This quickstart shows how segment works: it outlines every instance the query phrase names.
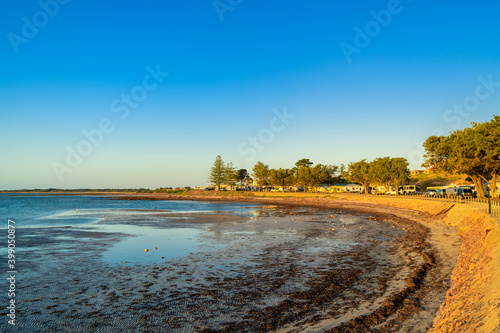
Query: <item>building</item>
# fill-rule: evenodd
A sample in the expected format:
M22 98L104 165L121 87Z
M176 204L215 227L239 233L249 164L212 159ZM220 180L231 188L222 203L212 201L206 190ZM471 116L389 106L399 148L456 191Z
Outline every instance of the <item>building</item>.
M361 193L365 190L364 189L361 185L353 183L349 183L351 184L336 184L332 186L329 187L329 191L332 192L341 192L348 193L346 192L355 193Z
M427 174L432 174L436 172L437 171L433 168L435 167L431 167L429 168L424 170L424 173Z

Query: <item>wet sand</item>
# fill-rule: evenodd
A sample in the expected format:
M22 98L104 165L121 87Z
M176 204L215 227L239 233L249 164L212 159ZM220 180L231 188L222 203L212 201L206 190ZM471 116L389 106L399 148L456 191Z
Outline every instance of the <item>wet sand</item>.
M342 207L328 208L319 203L311 203L319 207L301 207L304 203L288 202L295 205L270 206L261 210L258 216L239 216L223 214L184 214L136 211L126 222L147 228L170 228L172 223L201 229L205 242L222 245L220 249L196 252L182 258L171 259L152 264L111 265L103 262L101 256L107 248L131 236L124 233L96 231L91 228L32 228L20 230L18 238L23 240L24 260L18 264L23 277L18 283L19 316L17 330L22 331L84 331L107 332L121 330L138 330L178 332L357 332L365 330L384 332L424 332L428 330L449 286L449 277L458 253L459 240L454 229L429 216L402 209L342 203ZM108 218L98 224L118 226L124 221Z

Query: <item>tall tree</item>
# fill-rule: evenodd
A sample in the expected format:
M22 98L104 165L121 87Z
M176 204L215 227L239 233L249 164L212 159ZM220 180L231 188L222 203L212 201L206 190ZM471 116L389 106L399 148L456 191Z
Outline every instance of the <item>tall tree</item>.
M427 138L423 145L425 151L424 158L424 162L421 166L427 168L434 167L436 168L439 164L445 157L440 155L441 151L440 149L440 145L446 138L443 136L431 136Z
M266 165L259 161L256 164L252 169L253 173L253 177L256 181L259 187L260 186L267 186L269 183L269 169L268 165Z
M311 159L301 159L295 163L295 165L297 168L297 169L301 167L311 167L313 164L314 163L309 160Z
M210 170L209 177L209 182L214 185L215 185L216 190L219 191L220 189L221 184L225 183L226 179L226 169L223 161L220 155L218 155L213 165Z
M269 170L269 181L271 185L275 186L279 186L283 187L291 185L293 182L293 174L292 170L288 169L278 168L280 169L273 169Z
M429 137L424 144L424 149L426 150L424 166L434 166L440 169L451 173L460 174L465 174L472 179L479 197L485 197L484 188L484 182L494 178L500 171L500 116L495 116L491 121L482 123L472 123L472 127L454 131L449 135L445 137Z
M231 162L229 162L225 167L226 180L225 182L231 191L236 184L238 180L238 172Z
M302 186L304 190L304 192L308 192L307 191L308 186L311 181L312 177L312 174L311 167L307 166L301 166L297 168L296 175L296 183L298 186Z
M313 167L310 168L311 171L310 176L309 184L308 185L316 191L317 186L326 182L330 177L333 171L331 166L321 165L323 164L318 164Z
M500 175L500 116L495 116L491 121L482 123L473 123L472 127L476 134L475 139L477 147L479 148L477 154L478 158L482 159L485 164L486 177L491 180L490 197L498 197L496 184L498 180L498 175Z
M240 184L240 186L244 186L243 185L245 181L245 180L249 175L246 169L239 169L237 172L237 180Z
M353 163L349 163L346 170L343 174L345 178L352 182L361 184L365 190L365 194L370 193L369 186L370 188L370 184L372 177L372 172L370 167L371 165L364 159L360 161Z
M298 186L302 186L304 190L304 192L306 192L308 186L311 181L312 177L311 166L314 164L308 159L305 158L300 160L295 163L295 167L293 170L295 177L296 185Z
M385 186L388 191L391 184L392 179L390 174L391 164L391 157L380 157L382 158L377 158L371 162L370 161L371 182L377 185Z
M342 175L344 170L342 168L343 164L340 169L338 166L334 165L328 165L326 166L328 174L328 175L327 179L323 181L326 185L331 185L342 182Z
M243 183L247 186L248 186L252 185L253 181L253 179L249 176L251 175L247 175L244 180Z
M390 164L389 175L391 183L395 186L397 196L399 193L399 187L403 185L404 183L408 181L410 172L408 168L409 164L406 158L390 158Z

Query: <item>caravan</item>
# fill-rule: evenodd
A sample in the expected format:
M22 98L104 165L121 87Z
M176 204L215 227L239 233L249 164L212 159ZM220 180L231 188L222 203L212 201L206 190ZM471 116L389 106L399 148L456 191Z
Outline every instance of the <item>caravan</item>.
M453 195L457 197L462 197L464 198L469 197L473 197L473 192L470 186L460 186L456 188L455 187Z
M404 185L402 189L402 194L400 189L400 194L407 195L412 195L419 194L419 189L417 185Z

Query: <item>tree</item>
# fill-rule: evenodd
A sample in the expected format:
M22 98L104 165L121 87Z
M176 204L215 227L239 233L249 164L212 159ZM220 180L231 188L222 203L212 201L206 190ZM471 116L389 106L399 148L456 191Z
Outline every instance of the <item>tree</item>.
M307 190L308 185L311 181L312 177L311 167L314 163L309 160L311 159L305 159L305 158L296 162L293 171L295 175L296 185L304 187L303 188L305 193Z
M437 137L429 137L424 144L424 149L426 150L424 166L433 166L448 172L458 174L466 174L474 182L478 197L485 197L484 188L484 182L492 179L496 180L497 176L500 172L500 116L495 116L491 121L482 123L472 123L471 127L460 130L456 130L447 136Z
M238 180L238 172L231 162L229 162L225 167L226 180L225 182L228 187L232 190Z
M269 183L274 186L279 186L284 187L293 184L293 174L292 170L280 168L281 169L271 169L269 172Z
M309 183L311 182L312 176L311 168L308 166L299 166L296 172L296 183L298 186L302 186L304 190L304 192L307 192L307 188Z
M403 185L404 183L408 181L409 176L410 172L408 168L410 163L404 158L390 158L390 164L389 175L391 183L396 187L396 195L400 194L399 193L399 187Z
M247 175L243 182L246 186L249 186L253 184L253 179L248 175Z
M485 198L484 187L484 182L488 180L488 171L479 146L480 142L475 138L476 134L473 128L466 128L454 132L441 143L438 147L442 155L446 157L443 161L439 162L439 166L446 171L457 174L466 174L474 181L478 197Z
M365 194L371 193L369 188L372 177L371 164L366 161L366 159L361 160L361 161L353 163L349 163L347 170L343 174L345 178L352 182L361 184L365 190Z
M320 164L318 164L315 166L310 168L311 172L310 173L309 187L310 185L315 191L317 186L327 181L331 175L332 171L332 167Z
M297 168L298 169L301 167L309 167L313 165L313 162L310 161L310 159L301 159L295 163L295 165Z
M370 163L370 179L372 183L382 186L385 186L388 191L391 184L392 179L390 174L391 164L391 157L380 157L382 158L377 158Z
M221 190L220 189L221 184L225 183L226 179L226 169L223 161L220 155L218 155L213 165L210 170L209 177L209 181L210 183L215 185L217 191Z
M317 186L330 180L333 174L337 171L338 167L334 166L329 166L318 164L312 168L312 163L307 159L303 159L296 163L297 167L295 181L296 179L296 184L302 186L306 192L308 187L310 187L315 190Z
M254 167L252 170L253 172L253 177L257 182L258 186L267 186L269 183L269 169L268 165L266 165L259 161Z
M244 183L246 178L250 176L249 175L246 169L239 169L237 172L237 180L240 184L240 186L243 186Z
M327 165L326 168L327 168L328 176L323 182L326 184L331 185L342 182L342 176L343 172L342 167L340 169L338 166L334 165Z
M495 116L491 121L478 124L474 122L472 127L476 134L475 137L476 144L478 148L477 156L485 163L485 170L487 179L491 181L492 185L490 190L490 196L494 197L498 196L496 184L498 179L498 175L500 175L500 116Z
M426 153L424 155L424 162L421 167L431 168L429 167L437 167L444 157L439 155L440 152L439 147L440 143L445 140L445 136L431 136L424 142L423 146Z

